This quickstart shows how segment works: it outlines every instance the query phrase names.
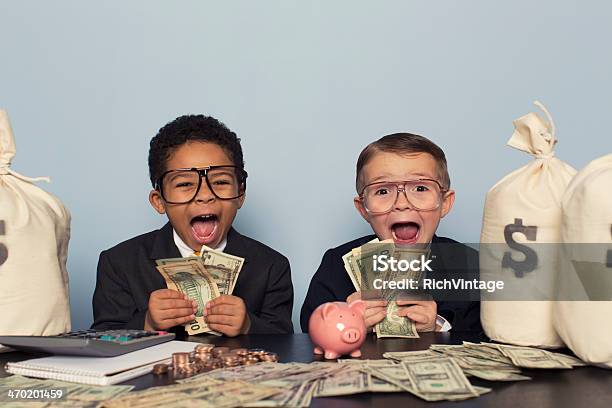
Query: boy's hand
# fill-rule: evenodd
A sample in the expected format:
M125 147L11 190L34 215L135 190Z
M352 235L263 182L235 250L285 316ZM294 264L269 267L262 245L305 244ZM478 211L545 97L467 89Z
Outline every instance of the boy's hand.
M366 308L364 314L366 329L370 330L369 329L384 319L386 315L387 305L388 302L385 300L365 300ZM353 301L361 299L361 293L357 291L348 296L346 302L350 303Z
M211 329L231 337L246 333L250 325L244 301L238 297L230 295L221 295L206 304L204 312L205 319L208 325Z
M195 319L195 313L197 309L197 302L191 300L186 296L174 290L168 289L160 289L151 293L149 300L147 313L145 319L144 330L165 330L178 325L182 325Z
M398 310L398 316L404 316L409 318L414 321L418 332L424 332L433 331L436 329L437 305L435 301L397 300Z

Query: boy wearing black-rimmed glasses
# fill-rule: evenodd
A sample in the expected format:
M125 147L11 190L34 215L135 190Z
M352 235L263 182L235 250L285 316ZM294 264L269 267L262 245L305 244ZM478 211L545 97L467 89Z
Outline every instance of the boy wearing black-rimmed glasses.
M245 198L247 174L245 170L240 139L224 125L214 118L201 115L181 116L161 128L150 144L149 169L153 189L148 198L156 212L167 215L169 221L163 228L131 239L101 253L98 266L97 283L93 299L94 319L93 329L137 329L182 331L181 325L193 320L198 305L179 293L166 288L166 283L156 268L155 259L194 256L204 245L246 259L232 294L223 295L208 303L204 313L207 324L213 330L229 336L250 333L293 333L291 315L293 300L293 291L288 260L279 253L259 242L240 234L232 227L232 223Z
M380 240L392 240L397 246L427 246L431 249L433 270L439 276L452 276L456 273L477 273L478 255L475 250L453 240L435 235L440 220L449 213L454 203L455 193L451 188L445 155L441 148L425 137L408 133L397 133L383 137L364 148L357 161L356 178L357 197L353 200L356 209L373 230L374 235L365 236L331 249L324 254L321 264L312 279L300 315L302 331L307 332L309 319L316 307L323 303L333 301L351 301L361 297L360 291L356 291L344 267L342 256L353 249L367 243L376 238ZM481 332L479 302L467 299L454 301L440 300L397 300L398 316L415 320L417 331L446 331L451 330ZM387 314L387 300L367 300L365 314L366 326L371 327L382 321Z

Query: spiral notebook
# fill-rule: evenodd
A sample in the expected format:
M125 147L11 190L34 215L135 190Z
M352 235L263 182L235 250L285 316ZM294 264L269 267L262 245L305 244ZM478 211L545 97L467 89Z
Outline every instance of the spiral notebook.
M154 365L160 363L169 363L173 352L192 352L198 343L178 341L171 341L114 357L53 356L33 359L20 362L7 363L6 372L26 376L95 385L107 385L116 384L151 372Z

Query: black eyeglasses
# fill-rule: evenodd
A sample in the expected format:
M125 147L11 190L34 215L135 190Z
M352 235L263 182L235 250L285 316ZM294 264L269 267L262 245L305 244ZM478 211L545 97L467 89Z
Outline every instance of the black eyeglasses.
M246 192L246 180L248 175L246 171L236 166L227 165L225 166L210 166L202 168L176 169L167 171L158 178L155 188L160 192L162 197L167 203L174 204L183 204L193 201L201 189L203 177L206 181L206 185L215 197L222 200L231 200L241 197Z

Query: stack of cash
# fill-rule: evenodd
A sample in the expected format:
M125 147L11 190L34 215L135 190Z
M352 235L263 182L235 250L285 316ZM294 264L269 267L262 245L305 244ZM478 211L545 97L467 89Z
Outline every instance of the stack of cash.
M120 398L104 402L101 407L116 408L183 407L224 408L246 406L251 403L277 394L283 390L237 380L218 380L212 377L200 377L197 382L186 382L160 387L154 387L139 391L132 392Z
M486 343L464 343L460 345L432 345L429 350L389 352L383 354L384 359L341 359L336 362L280 363L266 361L245 365L230 365L178 380L175 384L130 392L131 386L98 387L47 380L35 380L17 376L0 379L0 403L10 402L7 392L10 388L25 389L64 389L67 400L60 402L41 402L40 407L71 406L125 408L168 406L192 407L308 407L314 398L345 396L362 393L407 392L426 401L454 401L477 397L492 390L471 384L469 377L492 381L521 381L532 379L522 374L521 369L568 369L586 364L574 357L541 349Z
M369 392L408 392L426 401L461 400L477 397L491 391L492 389L471 384L468 377L475 377L490 381L516 381L527 380L531 378L521 374L520 368L567 369L585 364L574 357L535 348L466 342L461 345L433 345L429 350L385 353L381 360L341 359L336 362L290 363L260 363L250 366L241 366L216 370L183 380L178 381L184 384L190 384L211 378L221 381L238 381L278 389L276 394L244 405L251 407L308 407L312 398L350 395Z
M388 337L411 338L418 338L415 322L408 318L398 316L398 306L396 300L397 291L386 288L379 290L374 290L373 280L378 278L385 282L394 281L398 279L412 279L417 282L423 278L422 273L413 271L404 272L394 271L389 268L385 273L374 272L373 263L374 256L386 255L399 261L403 259L407 260L416 259L422 255L429 256L429 250L416 247L396 247L393 240L380 241L375 239L365 244L353 249L342 257L346 271L356 291L362 291L362 299L383 299L388 301L386 317L374 328L378 338Z
M48 408L65 406L78 407L98 407L102 401L110 401L132 390L133 386L124 385L104 386L85 385L53 380L41 380L14 375L0 379L0 406L7 407L11 406L44 407Z
M231 294L233 290L244 262L243 258L231 255L203 246L201 250L201 256L195 257L161 259L156 261L158 270L165 279L167 287L185 294L191 299L197 301L198 307L195 316L195 320L186 324L185 328L190 335L201 333L214 333L208 326L204 319L203 312L207 302L223 294Z
M461 345L431 345L428 351L385 352L382 356L395 361L404 368L386 372L377 368L369 370L374 374L391 381L399 386L403 384L405 390L428 401L465 399L485 393L490 389L472 386L466 377L474 377L490 381L517 381L530 380L531 378L521 374L520 368L537 369L571 369L576 366L585 366L584 362L572 356L535 348L486 343L475 343L465 342ZM442 383L436 383L443 378Z

